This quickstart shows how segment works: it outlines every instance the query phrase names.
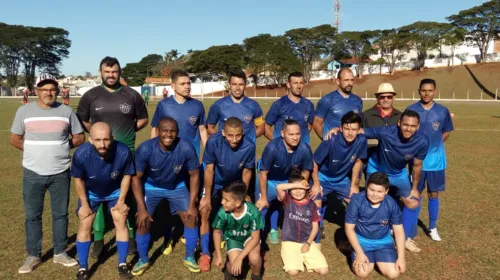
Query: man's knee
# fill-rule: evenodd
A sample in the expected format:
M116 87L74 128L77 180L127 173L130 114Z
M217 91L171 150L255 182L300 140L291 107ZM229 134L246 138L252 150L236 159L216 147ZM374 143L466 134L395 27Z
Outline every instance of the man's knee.
M365 278L369 276L369 275L372 271L371 269L367 268L363 270L357 268L353 268L353 271L356 276L361 278Z
M256 250L253 250L248 256L248 258L250 265L255 266L260 266L262 261L260 254L260 252L256 252Z
M390 279L396 279L400 274L400 273L395 267L393 268L381 270L382 274L389 278Z
M127 229L127 225L126 220L127 216L119 213L116 211L112 211L111 215L112 215L114 225L117 230L122 229Z
M405 206L410 209L415 209L417 208L419 204L419 200L410 198L403 198L402 200Z

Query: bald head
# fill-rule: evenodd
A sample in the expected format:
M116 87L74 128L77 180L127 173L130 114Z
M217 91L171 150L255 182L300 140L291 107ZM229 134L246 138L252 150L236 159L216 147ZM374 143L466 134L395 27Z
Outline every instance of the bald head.
M102 158L106 157L113 141L113 138L110 126L106 123L102 122L97 122L92 125L90 129L90 135L89 142L93 145L95 149Z
M224 128L228 127L235 128L242 128L243 125L242 122L239 118L235 117L230 117L225 121Z
M336 81L338 88L339 91L345 94L350 94L353 88L354 82L354 75L351 69L349 68L341 68L338 74Z

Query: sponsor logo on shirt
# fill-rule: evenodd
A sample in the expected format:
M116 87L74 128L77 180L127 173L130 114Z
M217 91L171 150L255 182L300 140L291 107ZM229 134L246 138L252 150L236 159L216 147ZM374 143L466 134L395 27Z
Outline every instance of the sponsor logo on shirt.
M299 169L300 168L298 164L294 164L292 167L292 169Z
M105 107L99 107L94 109L97 111L103 109Z
M405 157L406 160L409 160L414 157L413 156L412 154L406 154Z
M306 121L307 123L309 116L309 114L304 114L304 121Z
M177 174L181 171L182 167L182 165L178 165L174 167L174 173Z
M115 171L111 173L111 177L114 181L115 180L117 179L119 175L119 171Z
M244 162L243 161L238 164L238 168L241 169L244 167Z
M354 113L359 114L359 110L357 109L353 109L353 111Z
M197 117L195 116L190 116L189 119L190 124L193 125L196 123L197 119Z
M342 111L343 110L334 110L333 113L338 113Z
M436 121L437 122L433 122L432 125L433 129L436 131L439 129L440 123Z
M389 223L388 219L385 219L380 221L381 226L385 226L389 225Z
M122 104L120 104L119 107L122 112L122 113L126 114L130 112L132 106L126 103Z
M248 114L244 116L244 120L247 124L251 122L252 120L252 116Z
M356 161L357 155L355 154L353 154L350 159L351 162L354 163Z

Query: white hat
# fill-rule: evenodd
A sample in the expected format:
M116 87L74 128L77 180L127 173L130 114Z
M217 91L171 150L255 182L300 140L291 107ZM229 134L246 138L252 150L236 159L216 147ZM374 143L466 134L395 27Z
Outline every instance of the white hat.
M43 83L51 83L57 86L59 85L59 84L55 76L52 75L47 73L43 73L37 77L35 85L37 87L41 87L39 86Z
M382 83L381 85L380 83L378 90L374 95L376 96L383 93L392 93L393 95L397 95L397 93L395 92L393 87L392 84L388 83Z

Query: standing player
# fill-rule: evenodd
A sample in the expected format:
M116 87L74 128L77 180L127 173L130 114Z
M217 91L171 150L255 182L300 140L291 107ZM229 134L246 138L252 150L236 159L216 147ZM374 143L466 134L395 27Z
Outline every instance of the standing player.
M199 188L199 160L192 145L178 137L179 128L176 121L169 116L160 120L158 126L158 137L143 142L138 148L135 161L137 174L133 177L132 186L138 209L137 226L138 226L137 241L139 260L131 272L135 276L142 275L149 266L148 248L151 237L150 233L152 217L159 203L165 199L169 201L171 214L179 214L184 225L184 235L186 239L186 248L184 264L191 272L201 272L194 258L194 252L196 248L198 237L198 228L196 224L198 212L195 206ZM189 191L186 184L189 179Z
M244 72L240 70L239 71L230 72L229 79L230 95L217 100L210 108L207 119L207 126L208 134L211 135L223 129L225 121L230 117L238 117L243 123L244 135L255 142L257 138L264 134L264 125L263 112L258 102L245 96L246 81L246 76ZM219 129L215 129L217 125Z
M70 102L69 92L69 88L64 87L62 91L62 95L63 103L64 104L68 106L69 106Z
M150 93L148 89L146 89L143 96L144 96L144 101L146 106L150 105L149 104L149 97Z
M248 188L255 165L255 144L247 138L245 139L243 132L243 124L237 117L231 117L226 120L222 132L213 135L208 139L203 158L203 163L206 164L204 175L204 186L202 198L201 197L199 208L201 218L200 237L200 243L202 251L202 255L200 261L200 268L202 272L208 272L210 269L209 232L209 221L212 212L214 215L219 209L222 197L221 191L223 187L236 180L242 180Z
M304 75L299 72L293 72L288 77L287 85L288 91L287 95L273 102L265 118L265 136L270 140L280 137L283 123L284 120L289 119L296 120L300 125L302 135L301 136L301 140L307 144L310 144L310 134L309 136L314 115L314 107L313 103L304 97L302 95L304 88Z
M148 118L148 113L143 99L140 94L131 88L120 84L121 68L119 62L116 58L106 57L100 62L99 69L102 80L102 85L92 88L82 96L78 104L77 115L83 123L87 131L89 131L91 124L97 122L104 122L110 125L114 136L116 140L127 145L132 152L135 153L135 144L136 132L147 126ZM104 244L103 240L105 227L102 206L98 210L94 223L94 246L91 256L96 259L102 251ZM129 212L128 224L130 233L130 238L129 253L135 253L136 247L134 237L133 220L135 216L134 205L133 200L128 203L133 208Z
M436 90L436 82L432 79L423 79L420 83L419 92L421 100L407 108L415 111L420 114L421 123L419 131L424 134L429 138L429 150L423 162L422 173L419 183L418 189L421 194L427 186L429 219L429 234L432 240L437 241L442 241L436 228L439 212L439 192L445 191L445 170L447 166L444 142L449 138L450 132L454 129L450 113L447 108L435 102L434 97ZM416 235L417 224L415 224L410 237L413 240ZM420 204L417 210L420 213Z
M28 103L29 103L29 92L30 92L28 88L27 87L24 91L23 89L23 95L22 104L24 105Z
M174 95L159 102L156 108L151 124L151 138L158 137L157 127L160 119L166 117L170 117L177 121L177 122L181 128L179 132L179 137L184 140L193 144L198 155L200 154L200 143L205 146L207 139L207 131L205 125L205 111L202 103L199 101L190 97L191 87L191 82L188 73L182 70L174 70L171 77L172 83L172 88L174 91Z
M258 182L255 192L256 205L261 212L263 218L266 224L265 233L269 231L268 222L270 218L270 244L279 244L278 221L278 211L282 206L277 197L277 193L276 188L278 184L287 182L293 170L298 170L302 171L302 176L307 180L313 168L312 152L310 146L301 141L300 125L297 121L288 119L284 121L281 133L281 137L273 140L268 143L263 152L258 168Z
M129 235L126 223L128 207L124 202L131 183L131 178L135 173L132 154L126 145L113 140L110 127L105 123L99 122L93 124L90 131L89 141L77 149L73 157L71 174L74 179L76 191L79 199L77 213L80 220L78 229L76 245L80 268L77 275L76 279L88 279L89 275L88 268L88 257L91 241L91 232L95 213L101 203L107 203L116 229L116 243L118 254L118 270L120 279L131 279L132 277L126 263L128 248Z
M338 88L337 90L326 95L320 99L317 106L313 123L313 128L320 139L324 139L330 129L341 127L341 119L347 112L352 111L361 115L363 104L362 99L358 96L352 93L354 82L354 76L352 72L349 68L341 68L339 72L336 81Z
M164 99L168 98L168 91L166 87L163 89L162 95L163 93L163 97Z
M335 194L338 200L348 203L351 199L352 195L359 192L359 176L362 170L363 162L367 157L367 142L366 138L363 134L359 134L361 126L361 117L357 114L351 111L346 114L342 117L341 124L340 133L320 143L314 154L314 168L312 176L315 192L320 194L315 202L320 210L321 217L323 218L326 210L326 199L329 194ZM323 222L321 219L320 224L320 235L319 233L315 241L319 244L323 229Z
M421 251L409 237L410 230L417 223L418 217L418 213L416 209L419 203L419 195L418 186L421 175L422 167L422 163L427 154L429 144L426 136L421 133L417 133L420 123L420 118L417 112L410 110L406 110L401 116L398 126L393 126L370 128L363 129L365 136L370 139L377 139L379 143L377 150L369 159L367 169L367 177L376 172L383 172L387 174L390 182L390 193L394 198L399 199L404 203L403 214L403 225L406 238L406 247L409 251L416 252ZM410 182L410 177L407 170L407 164L413 165L412 178L414 182Z

